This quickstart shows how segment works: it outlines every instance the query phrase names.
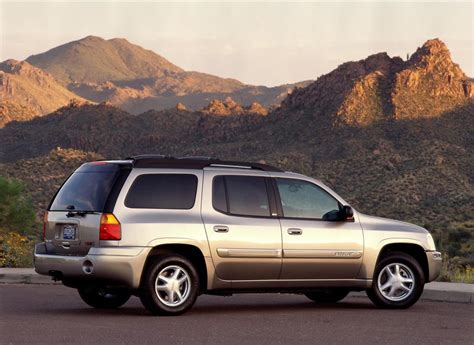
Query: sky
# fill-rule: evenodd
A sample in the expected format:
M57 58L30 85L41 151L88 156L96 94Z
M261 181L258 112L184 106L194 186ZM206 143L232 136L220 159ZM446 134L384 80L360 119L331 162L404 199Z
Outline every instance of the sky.
M385 51L391 56L405 57L430 38L441 38L448 46L454 59L469 76L474 76L474 2L417 2L345 2L341 1L304 3L288 2L200 2L192 1L183 3L167 2L119 2L115 1L95 2L47 2L35 1L27 3L0 1L0 61L10 58L21 60L67 42L92 35L108 38L121 37L161 55L182 68L237 79L246 83L270 86L317 78L349 60L359 60L375 53Z

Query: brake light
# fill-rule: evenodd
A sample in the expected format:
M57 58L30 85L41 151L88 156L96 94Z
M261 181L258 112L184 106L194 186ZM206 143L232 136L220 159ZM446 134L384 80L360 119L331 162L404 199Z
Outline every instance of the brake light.
M48 212L46 211L43 217L43 241L46 240L46 234L48 223Z
M120 223L114 215L110 213L105 213L101 215L100 228L100 240L121 240L121 227Z

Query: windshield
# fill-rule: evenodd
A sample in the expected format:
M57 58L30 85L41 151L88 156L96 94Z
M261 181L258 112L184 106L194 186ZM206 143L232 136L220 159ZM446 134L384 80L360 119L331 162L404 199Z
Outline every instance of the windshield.
M107 171L105 172L74 172L64 184L56 196L50 208L51 211L67 211L71 210L78 211L89 211L102 212L108 196L114 183L116 172Z

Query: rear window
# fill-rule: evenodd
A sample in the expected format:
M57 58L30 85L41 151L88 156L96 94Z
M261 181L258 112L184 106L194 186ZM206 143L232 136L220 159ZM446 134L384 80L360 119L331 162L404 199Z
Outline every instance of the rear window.
M197 186L198 180L195 174L144 174L137 177L133 183L125 199L125 206L131 208L168 209L191 209L194 205L196 197Z
M108 171L109 172L76 172L72 174L59 191L50 207L50 211L67 211L71 209L82 211L89 211L102 212L110 192L111 192L117 173Z

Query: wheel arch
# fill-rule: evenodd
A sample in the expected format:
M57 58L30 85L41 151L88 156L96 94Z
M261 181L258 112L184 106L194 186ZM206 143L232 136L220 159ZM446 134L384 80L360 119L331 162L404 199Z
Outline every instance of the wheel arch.
M425 281L429 281L429 269L427 257L424 248L420 245L415 243L407 242L395 242L386 244L380 249L377 259L375 267L381 260L389 255L394 252L401 252L407 254L411 256L419 263L422 268L424 275Z
M186 243L164 243L155 246L150 250L147 256L140 281L140 286L148 266L158 257L169 254L176 254L184 256L192 262L198 272L200 280L200 288L202 292L207 290L208 276L208 271L204 254L197 245Z

